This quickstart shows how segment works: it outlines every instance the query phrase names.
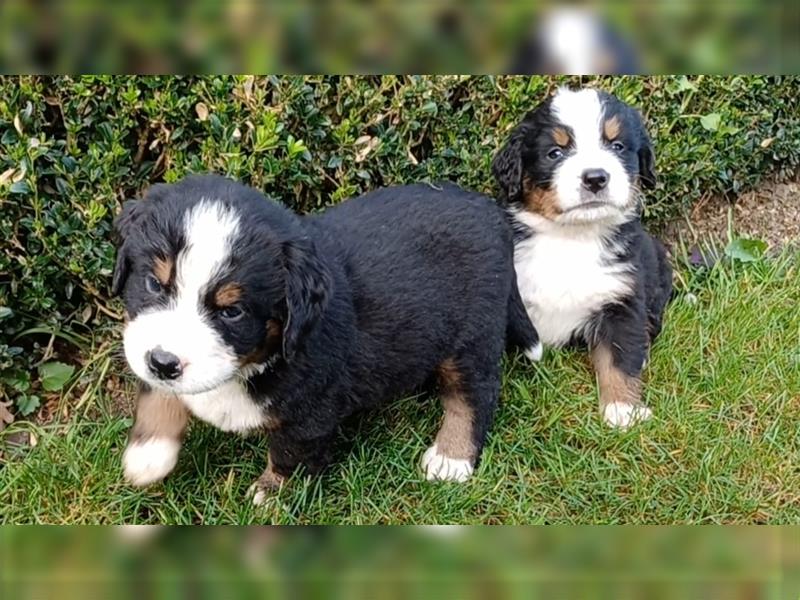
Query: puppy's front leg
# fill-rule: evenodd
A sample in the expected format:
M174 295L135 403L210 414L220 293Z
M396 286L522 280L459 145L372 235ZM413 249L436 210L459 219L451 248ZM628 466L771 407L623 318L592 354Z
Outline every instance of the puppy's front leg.
M142 389L138 398L136 417L123 458L124 475L127 481L133 485L141 487L160 481L172 471L176 464L183 437L188 421L188 411L177 396L160 391Z
M332 446L334 438L334 434L326 435L312 439L297 439L288 432L277 430L272 433L270 440L270 447L267 467L260 477L249 488L248 493L255 505L263 505L267 498L279 489L298 467L303 466L307 475L315 475L321 471L330 463Z
M618 305L607 310L601 321L602 325L591 348L591 355L599 386L599 400L601 413L607 424L624 429L637 422L649 419L652 413L641 401L641 372L648 348L648 341L643 312L628 306Z

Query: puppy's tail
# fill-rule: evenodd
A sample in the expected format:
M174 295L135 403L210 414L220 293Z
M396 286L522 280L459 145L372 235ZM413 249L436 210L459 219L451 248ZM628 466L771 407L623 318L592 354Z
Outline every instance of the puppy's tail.
M512 283L512 287L508 302L506 340L507 347L515 347L521 349L530 360L537 361L541 359L543 350L538 333L529 318L523 303L517 285L515 274Z

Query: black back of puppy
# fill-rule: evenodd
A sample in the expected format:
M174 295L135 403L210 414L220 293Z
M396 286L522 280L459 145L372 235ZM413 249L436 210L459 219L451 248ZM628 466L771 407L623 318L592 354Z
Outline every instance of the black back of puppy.
M507 317L506 307L513 283L513 248L509 229L500 210L486 197L446 184L439 189L426 185L385 188L346 202L308 220L307 225L313 232L321 255L334 257L350 284L354 309L357 316L356 339L349 364L357 388L365 382L373 392L365 401L374 401L411 390L423 383L440 362L467 349L481 353L481 348L471 348L488 329L497 332L486 344L482 358L489 363L496 359L498 343L502 346Z

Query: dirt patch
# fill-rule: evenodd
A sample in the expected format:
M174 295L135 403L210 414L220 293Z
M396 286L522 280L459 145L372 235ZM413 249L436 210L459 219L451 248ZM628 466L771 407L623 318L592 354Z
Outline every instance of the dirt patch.
M800 246L800 180L785 182L767 182L755 190L742 194L734 204L724 198L714 197L702 200L690 211L681 218L667 224L662 234L665 241L675 242L681 238L689 245L708 240L726 242L730 218L733 231L739 236L767 241L771 253L789 245Z

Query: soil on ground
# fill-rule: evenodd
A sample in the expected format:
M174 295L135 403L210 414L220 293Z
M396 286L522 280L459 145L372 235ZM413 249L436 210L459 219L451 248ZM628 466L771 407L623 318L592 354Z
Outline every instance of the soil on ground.
M682 239L687 247L707 241L727 243L729 224L732 220L732 230L740 237L763 240L768 243L768 253L777 252L787 246L800 246L800 179L786 182L768 181L757 189L743 194L733 202L717 197L701 200L682 217L668 224L661 235L665 241L673 243Z

